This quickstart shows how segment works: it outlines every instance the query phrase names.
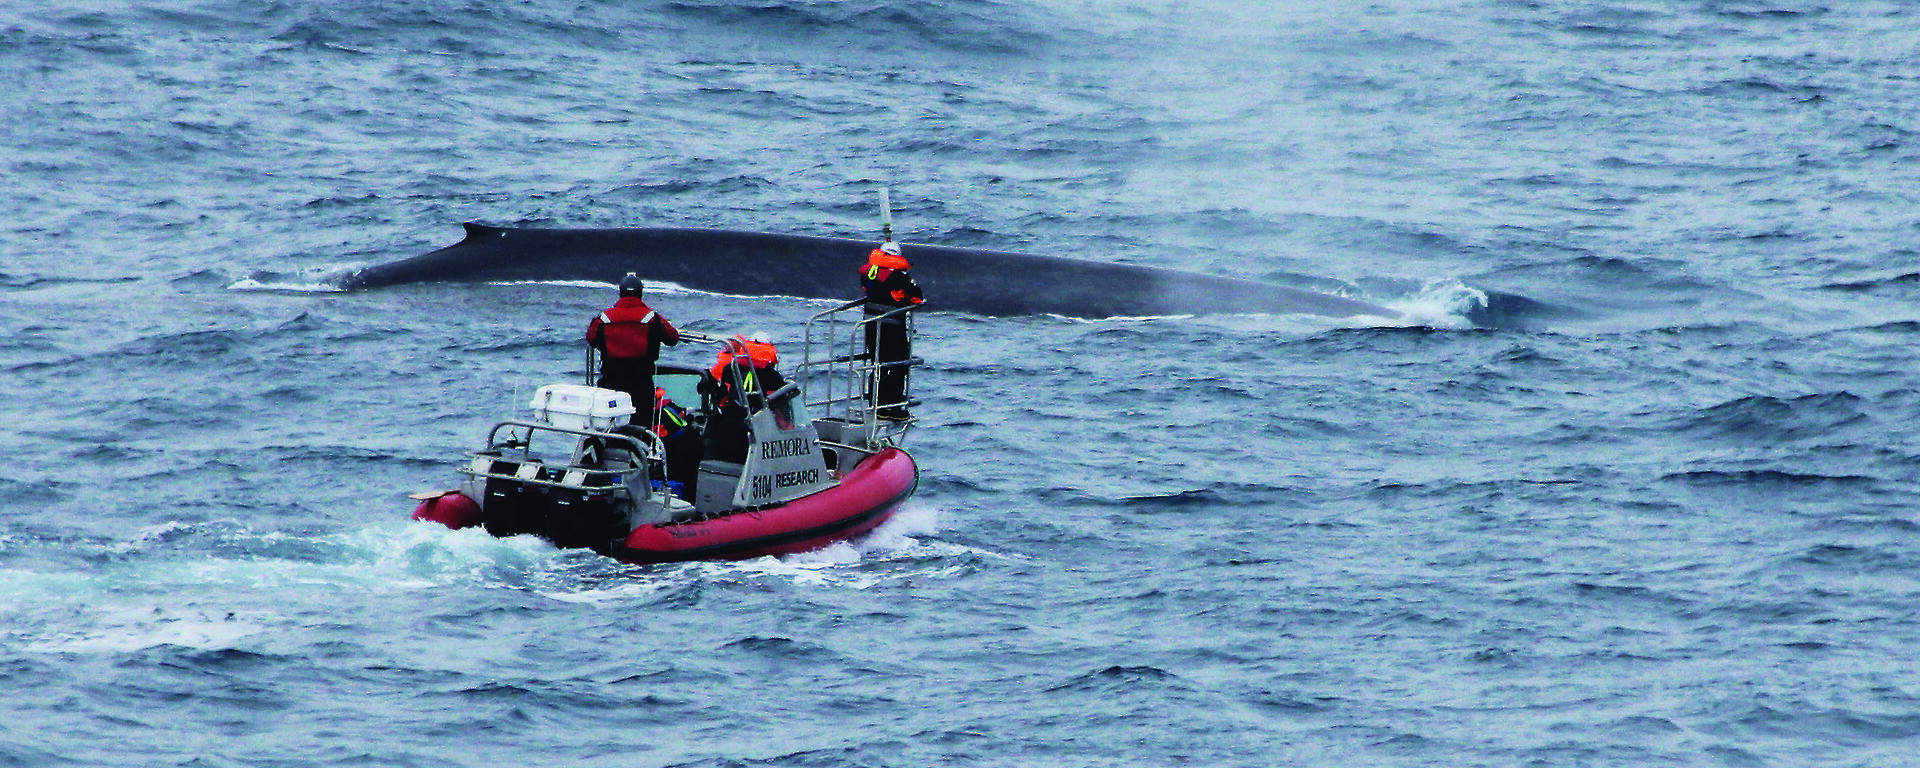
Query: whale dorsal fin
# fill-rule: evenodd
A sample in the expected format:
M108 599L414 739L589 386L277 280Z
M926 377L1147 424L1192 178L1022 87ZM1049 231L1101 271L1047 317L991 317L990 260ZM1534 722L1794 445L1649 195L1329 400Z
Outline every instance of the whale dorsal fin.
M465 241L470 242L479 242L489 237L497 237L504 233L506 229L473 222L467 222L463 224L465 231Z

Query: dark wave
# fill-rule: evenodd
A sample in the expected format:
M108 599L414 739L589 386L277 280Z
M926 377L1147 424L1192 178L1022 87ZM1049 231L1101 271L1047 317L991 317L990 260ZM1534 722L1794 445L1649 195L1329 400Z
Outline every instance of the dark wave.
M746 192L773 187L775 183L766 178L753 175L740 175L715 178L673 178L618 187L600 195L601 199L641 201L658 198L672 198L691 194L708 195L722 195Z
M16 290L37 290L72 285L130 283L132 279L120 277L92 277L58 274L0 273L0 289Z
M773 669L788 664L802 664L827 666L845 663L847 659L841 654L822 646L785 637L769 636L750 636L727 643L721 650L730 654L741 663L763 665Z
M1065 692L1111 694L1134 692L1146 689L1186 688L1178 676L1157 667L1148 665L1114 665L1080 675L1047 689L1049 693Z
M118 350L119 354L130 356L183 356L190 357L226 355L244 346L249 341L245 334L234 330L216 329L176 332L147 336L124 345Z
M62 490L58 483L44 480L28 481L0 478L0 505L15 509L40 507L59 503L71 498L71 494Z
M1140 495L1123 497L1122 502L1128 506L1155 511L1174 511L1191 508L1212 506L1221 503L1221 498L1217 493L1204 489L1191 489L1174 492Z
M1814 5L1795 8L1783 7L1768 8L1764 7L1722 7L1717 4L1709 4L1712 13L1720 17L1745 21L1763 21L1767 22L1786 21L1796 21L1823 16L1831 13L1829 8L1818 5Z
M1892 548L1876 546L1857 546L1838 544L1818 544L1791 556L1793 563L1838 569L1848 572L1862 572L1883 571L1892 573L1909 571L1911 563Z
M1683 431L1714 433L1732 438L1783 441L1833 437L1846 428L1870 423L1870 417L1863 411L1863 398L1843 391L1788 398L1769 396L1749 396L1715 405L1684 419L1678 426Z
M663 6L668 23L705 30L716 29L778 45L799 45L865 51L885 58L887 48L934 48L973 53L1008 53L1029 52L1047 45L1053 37L1033 26L1038 21L1026 18L1030 11L1024 6L987 0L963 0L934 3L893 3L876 0L824 3L795 0L754 1L730 0L679 0Z
M1836 475L1798 472L1775 469L1748 469L1728 470L1705 469L1665 474L1661 480L1675 480L1697 485L1712 486L1737 486L1751 488L1779 487L1790 488L1835 484L1842 485L1868 485L1878 482L1878 478L1852 474Z
M1841 282L1829 283L1821 287L1826 290L1853 293L1888 293L1902 295L1910 294L1920 287L1920 272L1903 272L1893 275ZM1904 258L1910 258L1914 252L1907 251L1897 254Z
M1146 513L1200 511L1234 508L1269 508L1276 504L1297 503L1304 499L1299 489L1286 486L1258 483L1231 483L1221 482L1202 487L1118 495L1093 492L1078 487L1064 486L1041 489L1036 492L1051 503L1065 507L1110 508L1129 509Z
M1572 307L1539 300L1518 294L1484 289L1486 302L1468 308L1467 319L1477 326L1487 328L1522 330L1542 328L1552 321L1584 316L1589 314Z
M1823 98L1826 88L1818 85L1782 82L1770 78L1756 77L1747 77L1724 80L1697 87L1692 92L1703 95L1742 98L1751 98L1757 96L1786 96L1801 100Z

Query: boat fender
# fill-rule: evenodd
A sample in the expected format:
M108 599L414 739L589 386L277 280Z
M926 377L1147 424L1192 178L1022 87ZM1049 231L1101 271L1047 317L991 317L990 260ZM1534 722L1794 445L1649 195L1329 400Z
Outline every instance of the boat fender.
M448 491L437 495L425 496L413 514L413 519L438 522L452 529L459 529L480 525L482 521L481 508L475 501L459 491Z

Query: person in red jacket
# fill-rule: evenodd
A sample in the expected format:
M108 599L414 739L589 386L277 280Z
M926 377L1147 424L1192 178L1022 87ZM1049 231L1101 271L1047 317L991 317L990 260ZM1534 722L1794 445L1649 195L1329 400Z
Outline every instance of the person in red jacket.
M674 326L642 300L643 282L635 273L629 272L619 283L619 298L613 306L593 318L586 331L587 342L601 355L600 376L596 386L628 392L637 408L653 402L655 388L653 383L654 367L661 345L677 345L681 336Z
M860 274L866 301L864 309L867 316L866 341L869 357L876 364L901 363L911 358L911 348L904 313L882 318L878 317L902 308L923 303L923 293L909 273L910 263L902 256L899 243L888 241L870 252L868 262ZM907 420L906 398L907 370L904 365L884 367L878 373L876 403L881 406L877 415L882 419Z

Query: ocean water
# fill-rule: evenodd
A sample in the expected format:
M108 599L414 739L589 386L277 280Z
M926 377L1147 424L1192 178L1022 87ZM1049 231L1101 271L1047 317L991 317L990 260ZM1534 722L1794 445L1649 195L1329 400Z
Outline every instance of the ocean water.
M1200 2L763 0L289 3L21 1L0 10L0 435L11 448L0 481L0 766L1275 766L1910 766L1920 752L1920 427L1920 308L1920 8L1908 2L1764 0ZM899 518L867 540L785 559L636 567L522 540L409 523L407 492L450 486L453 462L536 386L581 375L580 331L614 293L600 284L411 285L358 293L330 289L343 273L457 242L462 221L529 226L696 226L830 236L873 236L884 184L903 239L1228 274L1341 292L1408 311L1399 324L1250 314L1087 320L932 313L921 322L920 490ZM793 339L814 303L654 287L654 305L685 327Z

